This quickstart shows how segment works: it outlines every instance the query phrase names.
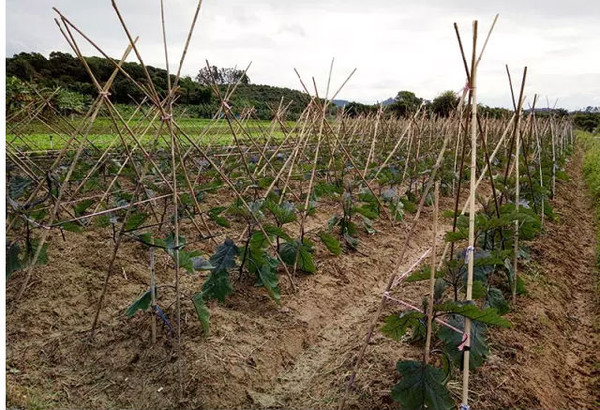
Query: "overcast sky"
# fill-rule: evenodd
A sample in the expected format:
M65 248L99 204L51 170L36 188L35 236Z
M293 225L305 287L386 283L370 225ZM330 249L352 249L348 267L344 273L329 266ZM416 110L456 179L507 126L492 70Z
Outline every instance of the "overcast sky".
M207 59L214 65L244 67L252 61L249 76L252 82L300 89L300 84L292 68L297 68L307 83L313 75L323 95L331 60L335 58L332 89L337 88L354 67L358 70L337 98L372 103L392 97L400 90L411 90L421 97L431 99L444 90L460 90L466 81L452 22L458 22L467 51L470 55L472 20L479 19L481 45L496 12L500 16L479 68L479 98L482 103L494 106L510 106L510 94L504 65L508 64L513 73L513 81L520 77L523 66L529 66L526 93L530 102L534 93L540 94L545 107L548 96L551 106L558 97L558 105L570 109L600 105L600 0L514 0L492 1L440 0L409 1L401 0L310 0L298 1L276 0L204 0L197 26L183 70L184 74L194 75ZM6 0L6 56L23 51L37 51L47 56L53 50L70 51L53 20L55 15L51 7L56 6L110 55L119 57L128 43L109 0ZM132 34L140 36L139 48L146 64L164 67L159 0L121 0L117 2ZM178 61L197 2L193 0L165 0L167 33L171 65ZM87 44L82 48L85 55L99 55Z

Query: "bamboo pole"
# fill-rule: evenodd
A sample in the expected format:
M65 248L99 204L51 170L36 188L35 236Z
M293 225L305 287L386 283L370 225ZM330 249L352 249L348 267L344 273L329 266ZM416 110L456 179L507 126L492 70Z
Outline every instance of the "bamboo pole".
M432 330L433 312L436 269L436 250L437 238L438 220L439 198L439 181L435 182L434 195L433 226L433 239L431 257L431 268L429 282L429 291L427 307L427 329L425 346L424 359L425 363L428 364L430 359L430 350Z
M477 95L476 91L477 68L477 64L475 60L477 39L477 31L478 21L473 21L473 50L470 82L469 86L471 90L472 101L471 112L471 153L470 176L469 209L469 230L468 247L466 253L468 268L466 294L466 302L471 301L472 297L474 262L475 230L475 208L477 152ZM466 336L465 346L463 356L463 373L462 396L462 404L468 407L468 393L470 364L471 330L471 320L465 317L464 324L464 332Z
M519 213L520 201L520 154L521 132L521 118L524 94L523 93L527 72L527 66L524 69L520 95L517 110L517 116L515 130L515 208L516 212ZM513 267L512 296L512 301L515 305L516 300L518 273L518 255L519 223L518 218L515 222L514 244Z
M156 285L155 268L154 247L151 246L149 249L150 261L150 267L151 283L150 287L151 295L151 330L152 344L155 344L157 335L156 326Z

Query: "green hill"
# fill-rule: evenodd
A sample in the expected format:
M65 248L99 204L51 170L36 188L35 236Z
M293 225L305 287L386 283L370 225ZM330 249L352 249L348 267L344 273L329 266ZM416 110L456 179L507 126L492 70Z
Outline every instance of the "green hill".
M7 78L13 77L27 84L33 84L38 88L54 89L58 87L62 89L81 94L89 101L97 96L97 91L83 64L75 57L67 53L51 52L48 58L38 53L21 53L6 59L6 72ZM284 106L288 105L288 119L296 119L310 99L307 95L297 90L266 85L240 84L229 101L238 115L246 108L255 107L255 115L260 119L270 119L283 98ZM178 105L181 109L185 108L186 115L191 117L210 118L218 111L220 99L210 87L203 85L187 75L180 80ZM118 104L135 104L143 99L144 93L120 72L116 77L111 88L111 101ZM107 59L100 57L84 57L91 70L100 83L107 82L114 69L114 65ZM167 73L165 69L147 66L148 73L159 95L165 95L167 91ZM123 69L137 82L146 86L148 82L142 66L134 62L123 63ZM10 90L7 86L7 106L10 110ZM225 94L228 85L219 86L221 95Z

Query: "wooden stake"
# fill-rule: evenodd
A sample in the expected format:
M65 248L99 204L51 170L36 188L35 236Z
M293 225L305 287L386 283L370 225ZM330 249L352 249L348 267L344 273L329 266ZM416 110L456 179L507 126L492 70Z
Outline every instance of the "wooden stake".
M520 158L521 128L520 124L523 104L523 93L527 71L527 66L524 69L520 95L515 130L515 209L517 213L519 212L520 190ZM514 305L516 302L517 285L518 273L518 256L519 222L517 219L515 223L514 246L513 250L514 254L513 259L513 271L512 294L512 301Z
M474 267L475 227L475 201L476 181L477 127L477 110L476 87L477 65L475 60L477 39L477 28L478 24L476 20L473 23L473 50L471 72L470 85L472 100L471 112L472 116L471 121L471 153L470 176L469 209L469 230L468 247L465 256L468 260L468 269L466 293L466 302L472 300L473 275ZM471 322L469 318L465 318L464 329L466 337L463 360L462 405L468 405L468 397L470 352L471 340L470 342Z
M151 311L152 317L151 321L152 337L152 344L156 344L156 313L155 309L156 303L156 286L155 269L154 250L154 246L149 248L150 261L150 265L151 283L150 287L151 293L151 303L152 313Z
M429 363L430 357L430 350L432 329L434 294L435 289L436 257L437 232L438 224L439 194L439 181L435 182L434 195L433 226L431 262L431 268L429 282L429 291L427 309L427 330L425 346L424 358L425 364Z

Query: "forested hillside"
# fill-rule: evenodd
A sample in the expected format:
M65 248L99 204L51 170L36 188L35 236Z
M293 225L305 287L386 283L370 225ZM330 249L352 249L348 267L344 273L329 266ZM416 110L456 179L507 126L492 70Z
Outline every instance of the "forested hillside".
M38 53L21 53L6 59L7 79L16 78L8 81L7 94L7 101L9 108L11 101L11 88L27 85L19 83L32 83L42 87L53 89L57 87L80 94L84 100L94 98L97 94L95 87L83 64L75 57L67 53L51 52L48 58ZM252 84L240 84L229 103L239 110L251 107L255 108L257 116L262 119L270 119L273 111L283 98L286 105L290 103L288 114L293 120L305 107L310 98L299 91L286 88ZM191 77L187 76L180 79L179 104L187 106L186 112L191 116L206 118L212 116L217 111L220 101L214 90ZM111 88L111 101L121 104L133 104L143 99L143 92L120 72L115 79ZM114 63L102 57L85 57L87 64L100 82L108 80L114 70ZM164 95L167 89L167 73L165 69L147 66L147 70L158 93ZM148 84L143 68L140 64L133 62L125 62L122 67L133 79L143 85ZM229 84L219 84L220 92L223 95Z

